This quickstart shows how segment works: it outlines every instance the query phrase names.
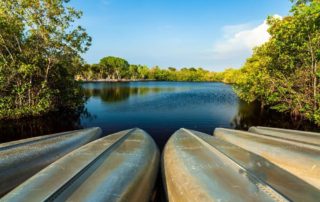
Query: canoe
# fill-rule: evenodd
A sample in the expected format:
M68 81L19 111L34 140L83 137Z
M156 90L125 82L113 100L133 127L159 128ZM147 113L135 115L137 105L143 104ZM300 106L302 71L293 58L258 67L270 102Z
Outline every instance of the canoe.
M30 177L43 168L66 154L79 147L100 137L101 133L101 128L90 128L86 129L55 134L37 137L0 144L0 197Z
M289 140L313 145L320 146L320 133L302 131L294 130L283 129L277 128L261 127L257 126L259 127L251 127L249 128L249 132L255 133L268 136L275 137L287 140Z
M260 156L243 149L237 146L209 135L195 131L190 131L195 135L202 139L211 146L217 149L233 160L247 171L259 178L261 180L268 184L291 201L295 201L314 202L319 201L320 195L320 190L309 184L297 177L272 163L266 159Z
M318 146L309 145L302 143L276 138L268 136L259 135L249 132L227 129L218 128L213 132L216 137L238 146L244 149L260 156L266 159L310 184L319 189L320 189L320 150Z
M3 201L67 201L148 201L155 182L158 169L159 153L158 149L152 138L145 132L139 129L132 129L113 134L92 142L72 152L50 165L4 196Z
M168 200L172 202L215 201L289 201L269 185L251 173L220 151L214 146L210 144L194 132L186 129L180 129L171 136L164 149L162 167L163 165L163 177Z

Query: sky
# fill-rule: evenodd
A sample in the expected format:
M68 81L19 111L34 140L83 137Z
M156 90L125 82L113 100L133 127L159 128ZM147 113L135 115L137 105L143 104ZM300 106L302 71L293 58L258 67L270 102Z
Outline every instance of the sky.
M276 15L283 16L288 15L291 7L290 0L231 0L227 1L219 0L73 0L69 3L75 8L83 11L83 17L77 22L84 27L93 39L93 43L88 52L83 55L84 59L89 63L98 63L101 58L107 56L114 56L124 58L131 64L140 64L152 67L157 65L163 68L172 67L180 68L185 67L200 67L213 71L222 71L227 68L240 68L252 53L252 48L266 42L270 36L267 32L268 26L265 22L267 17Z

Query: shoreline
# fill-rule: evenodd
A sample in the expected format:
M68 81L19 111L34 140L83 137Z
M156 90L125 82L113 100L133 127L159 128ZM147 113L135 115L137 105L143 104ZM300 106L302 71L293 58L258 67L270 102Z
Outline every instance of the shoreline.
M124 79L114 80L106 79L90 80L86 80L76 79L76 81L84 83L121 83L138 82L180 82L185 83L189 82L194 83L221 83L229 85L233 85L231 83L227 83L222 81L176 81L162 80L144 79Z
M156 81L158 80L146 79L105 79L89 80L80 80L82 79L78 80L77 81L85 83L90 83L90 82L94 83L95 81L96 83L103 82L114 83L118 83L135 82L143 82Z

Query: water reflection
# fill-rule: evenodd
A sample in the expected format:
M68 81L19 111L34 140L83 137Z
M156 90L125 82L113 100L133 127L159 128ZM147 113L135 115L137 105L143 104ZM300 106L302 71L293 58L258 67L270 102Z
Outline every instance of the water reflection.
M152 135L161 149L170 136L177 130L182 127L200 131L206 133L211 134L216 127L234 128L239 129L246 130L251 126L257 125L298 129L315 131L319 130L316 126L307 121L301 120L295 120L288 116L271 111L263 111L256 103L248 104L239 100L232 90L230 86L220 83L199 83L177 82L135 82L131 83L87 83L83 84L86 94L89 98L84 108L74 112L56 112L40 118L25 119L17 121L0 121L0 141L3 142L64 131L88 127L98 126L102 128L104 134L109 134L123 130L136 127L142 128Z
M74 111L70 111L56 112L51 113L46 116L41 117L21 119L17 121L13 120L0 121L0 142L5 142L17 140L22 139L49 134L71 130L74 130L83 128L80 120L84 118L89 120L93 118L84 107L83 107Z
M86 96L91 97L98 97L103 101L107 103L112 103L124 101L128 99L133 96L145 96L149 94L153 94L163 92L170 92L175 91L175 88L169 88L171 87L164 88L150 87L152 88L144 87L134 87L119 85L109 84L110 86L101 87L97 86L96 88L86 88L85 91Z
M254 103L248 104L243 101L239 101L239 105L238 112L234 118L232 124L235 129L246 130L252 126L259 126L274 127L291 129L298 130L313 131L320 132L320 128L314 124L302 118L296 118L291 116L287 114L280 113L273 110L262 110L259 103Z

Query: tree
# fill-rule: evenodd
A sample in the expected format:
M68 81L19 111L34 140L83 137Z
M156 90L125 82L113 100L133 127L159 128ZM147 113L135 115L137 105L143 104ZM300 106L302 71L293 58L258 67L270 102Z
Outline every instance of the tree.
M254 49L253 57L248 58L246 62L242 68L238 71L237 76L234 83L235 83L234 88L239 97L248 102L252 102L256 100L260 100L262 108L267 105L272 103L275 100L269 100L274 97L270 95L274 88L274 82L267 69L269 62L269 56L265 53L269 51L270 47L266 44Z
M297 6L292 9L293 16L290 16L282 20L270 19L269 22L271 26L270 32L272 36L271 42L277 53L273 55L273 64L278 65L279 58L282 62L282 65L277 67L284 78L288 78L288 75L292 75L292 89L290 94L295 95L305 95L303 96L296 96L291 98L296 106L293 113L301 113L312 119L313 119L320 123L320 118L318 114L319 110L319 74L319 69L318 69L320 58L319 59L320 47L320 1L313 1L310 5L302 4ZM271 65L270 70L276 69ZM295 75L299 75L298 79Z
M129 63L124 59L116 57L110 56L106 57L101 59L99 64L101 67L101 68L105 69L109 77L111 76L112 79L121 79L126 76L127 73L128 75L129 67Z
M274 18L269 18L268 22L270 26L269 32L271 36L270 41L255 50L254 54L247 62L241 71L242 74L237 82L236 91L243 98L249 101L258 100L274 109L283 112L290 112L292 115L305 117L315 122L320 125L320 110L319 81L320 73L319 69L320 57L320 0L315 0L308 4L304 3L294 6L291 12L293 14L282 19Z
M77 71L77 67L83 63L79 53L85 53L90 45L91 39L82 27L73 28L72 24L76 19L80 18L82 13L72 8L65 5L69 0L10 0L10 1L0 1L0 113L0 118L13 118L31 115L39 115L60 108L72 108L80 104L83 101L76 101L81 97L78 84L74 81L74 77Z
M117 65L120 66L119 71L122 78L135 80L138 79L147 79L163 81L194 81L198 82L205 81L216 81L228 83L234 83L236 79L238 71L233 69L228 69L224 72L219 73L207 71L200 67L196 68L193 67L189 68L185 67L179 70L173 67L169 67L168 69L162 69L158 66L151 68L146 67L148 66L130 64L125 60L120 58L114 57L109 56L101 59L99 64L95 64L90 66L89 71L87 67L82 69L87 72L81 72L76 76L79 80L88 78L95 79L120 79L117 75Z
M129 68L129 72L128 70L129 77L130 79L134 79L134 80L138 78L139 74L138 69L139 68L138 65L130 65Z
M227 83L231 84L236 83L237 79L239 74L237 73L240 71L231 68L227 68L222 74L222 81L225 83Z
M169 67L168 70L173 72L177 71L176 68L172 67Z
M90 73L92 73L92 77L90 78L95 79L101 79L103 77L103 73L106 71L102 70L101 66L98 64L92 64L89 69Z
M146 79L148 75L149 71L149 68L146 66L138 65L138 74L140 79Z
M311 0L289 0L296 5L299 5L309 3L313 1Z

